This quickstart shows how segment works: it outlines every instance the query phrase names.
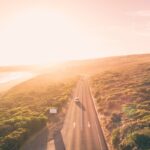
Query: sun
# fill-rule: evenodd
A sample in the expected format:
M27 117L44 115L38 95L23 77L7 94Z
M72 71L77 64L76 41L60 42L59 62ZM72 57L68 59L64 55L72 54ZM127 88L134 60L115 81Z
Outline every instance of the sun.
M66 61L67 60L89 58L97 56L97 49L96 51L97 44L100 39L96 40L90 36L87 35L82 29L74 20L64 13L57 11L39 9L35 9L31 8L33 9L26 10L16 14L11 20L7 28L0 32L0 40L2 44L0 45L0 49L3 50L3 58L1 59L1 63L6 64L16 65L21 64L42 64Z
M56 62L65 60L71 58L71 54L75 56L75 49L77 49L81 42L79 34L74 24L72 24L71 20L66 17L63 13L53 11L39 10L32 10L34 9L22 12L21 12L13 18L13 20L10 24L8 29L7 30L3 31L4 37L9 44L5 45L7 44L2 45L4 50L8 51L8 48L12 54L10 59L9 60L10 62L14 62L13 64L21 63L22 64L31 64L36 63L41 64L49 62Z

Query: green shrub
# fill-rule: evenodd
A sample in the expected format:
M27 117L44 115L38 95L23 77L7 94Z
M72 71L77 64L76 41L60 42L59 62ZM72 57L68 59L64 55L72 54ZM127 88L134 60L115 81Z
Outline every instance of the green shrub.
M119 114L113 113L111 117L111 121L114 123L120 123L121 121L121 114Z
M2 141L0 148L3 150L11 150L9 149L14 150L18 150L21 144L23 143L27 136L27 130L22 128L20 128L10 133L9 135L5 136L3 140Z
M123 150L131 150L135 149L139 150L137 149L145 150L149 150L150 146L150 135L142 134L139 133L141 132L137 133L139 132L135 132L133 133L129 135L127 135L129 136L125 138L120 145L120 149Z
M141 64L134 66L129 66L123 70L120 66L116 71L116 69L97 74L92 77L92 85L94 93L96 93L96 98L99 111L103 113L104 117L104 124L107 129L109 133L113 132L112 137L112 143L116 150L148 150L147 147L150 150L149 141L149 137L150 133L146 135L146 131L143 133L140 132L146 128L150 129L150 70L149 68L150 64L149 62ZM116 132L116 128L118 129Z
M123 111L125 114L126 115L128 116L126 117L133 118L136 113L137 109L136 111L136 104L132 103L132 104L127 105L123 107Z
M115 129L112 134L112 143L115 148L118 148L120 141L120 133L119 129Z
M47 75L42 75L40 76L20 84L10 90L5 94L0 97L0 150L10 150L10 146L12 150L18 150L22 143L33 134L45 126L47 122L47 118L49 118L48 108L54 105L58 107L60 111L63 106L67 101L72 92L72 89L75 85L78 78L68 79L62 80L56 81L58 80L52 80L51 76Z

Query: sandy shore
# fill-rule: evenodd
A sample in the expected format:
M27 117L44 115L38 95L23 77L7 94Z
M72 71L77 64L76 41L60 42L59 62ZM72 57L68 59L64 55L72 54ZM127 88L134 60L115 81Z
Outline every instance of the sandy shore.
M1 83L0 86L0 93L2 93L17 85L23 82L32 78L36 76L36 74L31 74L33 75L26 76L16 79L10 81L5 83Z

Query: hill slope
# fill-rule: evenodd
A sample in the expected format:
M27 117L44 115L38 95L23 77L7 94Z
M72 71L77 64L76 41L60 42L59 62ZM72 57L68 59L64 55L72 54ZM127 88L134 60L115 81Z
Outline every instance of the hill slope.
M111 149L122 150L150 150L150 62L149 55L146 56L137 56L133 59L129 59L134 57L133 56L114 67L105 72L94 75L91 79L91 83L98 108L102 124L105 130L105 133L109 142Z
M94 59L85 60L75 61L68 62L65 64L62 65L64 66L60 68L64 68L65 72L68 71L68 73L73 74L85 74L92 75L96 73L104 72L105 71L119 68L118 69L128 66L134 66L139 64L143 64L149 62L150 62L150 54L143 54L141 55L136 55L122 56L110 57Z
M63 109L66 105L71 95L73 89L75 85L77 79L72 77L70 78L61 78L57 79L51 76L51 74L46 74L34 78L18 85L10 90L0 97L0 150L18 150L27 139L34 133L38 131L45 126L48 120L49 127L56 125L57 120L59 120L59 114L63 114ZM55 117L49 115L49 109L52 105L58 108L58 115L55 115Z

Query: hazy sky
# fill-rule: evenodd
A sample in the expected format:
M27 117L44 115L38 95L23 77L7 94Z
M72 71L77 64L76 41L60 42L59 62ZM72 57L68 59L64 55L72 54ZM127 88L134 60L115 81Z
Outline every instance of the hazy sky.
M0 0L0 65L20 64L41 63L69 59L77 59L99 57L140 53L150 53L150 0L73 0L75 1L67 0Z

